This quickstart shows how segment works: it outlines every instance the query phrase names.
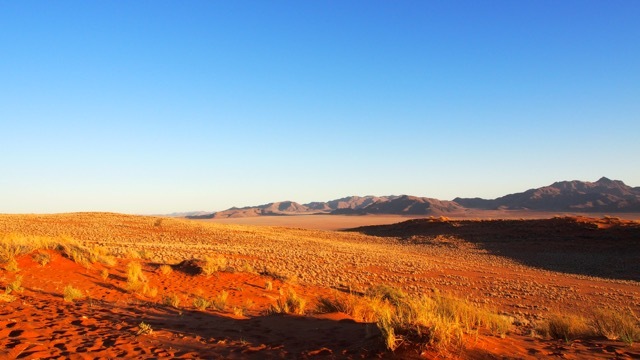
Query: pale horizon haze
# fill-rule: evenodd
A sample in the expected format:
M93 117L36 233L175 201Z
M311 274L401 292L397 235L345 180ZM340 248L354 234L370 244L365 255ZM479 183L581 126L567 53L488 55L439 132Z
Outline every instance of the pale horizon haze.
M286 200L301 202L325 201L352 195L411 195L450 200L458 196L492 198L565 180L595 181L604 176L640 187L640 1L474 1L8 1L0 2L0 213L43 213L99 211L145 214L219 210Z

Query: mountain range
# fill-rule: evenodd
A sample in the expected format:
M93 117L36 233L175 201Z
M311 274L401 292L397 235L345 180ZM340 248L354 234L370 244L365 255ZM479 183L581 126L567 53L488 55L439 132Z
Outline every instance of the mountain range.
M354 215L381 214L437 216L464 212L469 209L490 210L514 210L588 212L640 212L640 187L631 187L618 180L613 180L603 177L596 182L572 181L563 181L554 183L548 186L507 195L494 199L470 198L456 198L452 201L406 195L396 196L351 196L325 202L314 202L302 204L291 201L276 202L263 205L238 208L234 207L226 210L212 213L196 213L185 216L192 219L227 218L257 216L279 216L309 214L331 214Z

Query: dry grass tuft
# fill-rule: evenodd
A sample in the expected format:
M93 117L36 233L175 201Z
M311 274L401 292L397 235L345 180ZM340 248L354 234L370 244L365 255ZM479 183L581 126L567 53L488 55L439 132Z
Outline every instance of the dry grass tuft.
M42 266L46 266L47 264L51 262L51 256L48 252L39 251L32 255L33 260Z
M9 272L17 272L20 270L16 259L15 258L11 258L7 263L5 266L5 270Z
M101 263L108 266L112 266L116 264L116 261L114 257L108 254L108 251L104 248L96 246L90 248L82 245L76 241L68 237L65 241L59 243L56 248L62 252L62 254L66 256L75 262L89 268L91 264L97 263Z
M400 304L407 296L401 289L397 288L384 284L380 284L369 289L366 293L367 296L371 298L376 298L381 300L385 300L396 306Z
M316 310L321 313L341 312L349 315L357 321L370 323L376 321L376 309L379 305L379 300L367 297L357 296L353 294L345 294L336 292L330 297L323 297L319 298Z
M142 273L142 265L136 261L131 261L127 266L127 290L135 292L140 292L145 293L146 282L148 281L146 276Z
M394 350L401 344L410 344L429 345L441 350L463 347L464 341L464 334L476 331L480 328L485 328L503 337L509 330L511 326L510 319L473 305L467 301L442 295L436 292L433 296L424 296L416 297L410 296L395 288L388 286L377 286L365 292L365 296L335 293L332 297L323 297L318 300L318 312L341 312L351 315L356 321L375 322L380 332L385 345L389 350Z
M108 279L109 275L110 275L108 270L106 269L102 269L100 273L100 277L105 281Z
M568 315L552 314L549 319L541 323L536 330L544 336L553 338L554 339L560 339L568 342L577 338L594 335L594 332L585 319L581 317L573 315Z
M144 295L150 298L154 298L157 296L158 292L158 288L156 287L148 287L144 294L146 294Z
M138 332L137 330L136 335L149 335L153 333L153 330L151 326L150 325L143 322L141 322L138 327Z
M166 276L172 273L173 271L172 267L170 265L164 264L160 266L159 266L158 270L161 274Z
M203 260L199 264L203 275L209 276L219 271L224 271L227 266L227 259L221 256L217 255L215 256L205 256Z
M23 291L22 285L22 281L23 277L20 275L16 275L15 280L10 283L6 286L5 291L6 294L15 293L19 293Z
M212 302L201 296L197 296L193 301L193 306L199 310L203 311L210 307L212 304Z
M162 298L162 303L167 306L170 306L175 308L179 308L180 300L179 296L175 293L171 293L171 294L164 295Z
M94 263L99 262L108 266L113 266L116 262L114 257L108 254L107 250L103 248L95 246L90 248L81 244L72 238L65 236L61 236L53 238L49 237L28 235L11 234L3 236L0 240L0 263L6 263L8 267L16 267L15 258L17 256L31 253L40 250L37 254L34 254L34 260L44 266L50 262L50 255L43 250L54 250L58 251L75 262L87 267Z
M68 302L72 302L76 300L80 299L84 297L84 295L81 290L75 288L71 285L67 285L64 289L63 295L64 301Z
M226 307L228 299L228 295L229 295L227 291L223 290L217 295L212 300L211 304L216 310L220 311L224 311Z
M244 309L241 307L234 306L232 309L232 313L236 316L240 317L244 315Z
M307 302L304 298L297 295L293 289L289 289L286 294L276 301L276 304L271 305L268 311L271 314L291 314L304 315Z
M596 334L603 336L610 340L619 340L624 342L631 346L635 342L640 341L640 321L629 308L628 311L622 312L612 310L596 309L593 314L591 320L591 324Z
M11 302L16 300L16 297L7 293L0 293L0 302Z

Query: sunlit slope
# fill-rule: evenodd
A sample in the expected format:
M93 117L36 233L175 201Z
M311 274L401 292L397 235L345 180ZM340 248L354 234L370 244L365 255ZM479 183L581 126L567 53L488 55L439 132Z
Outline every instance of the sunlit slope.
M214 253L228 257L232 263L236 261L248 262L257 269L276 273L306 282L330 286L348 286L354 284L366 284L376 280L376 274L365 270L381 268L387 272L411 274L419 269L427 270L428 264L421 264L420 257L404 251L395 240L363 235L355 233L343 233L327 231L205 223L187 220L106 213L73 213L50 215L0 215L0 233L15 233L27 235L54 236L68 236L87 244L96 244L109 248L115 255L123 255L134 249L146 252L150 260L158 262L175 262Z

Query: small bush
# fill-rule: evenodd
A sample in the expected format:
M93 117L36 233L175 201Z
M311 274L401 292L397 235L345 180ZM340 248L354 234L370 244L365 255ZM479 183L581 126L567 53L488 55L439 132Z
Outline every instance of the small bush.
M199 310L203 311L207 309L207 308L211 306L211 301L210 301L203 297L199 296L193 300L193 306Z
M591 323L594 329L597 334L605 337L610 340L621 340L631 346L635 341L640 341L640 328L638 320L631 310L627 312L618 312L611 310L598 309L593 312Z
M228 296L229 295L227 291L223 290L217 296L213 298L211 305L217 310L220 311L224 311L227 304Z
M277 300L276 304L271 305L268 312L272 314L294 314L303 315L305 311L306 305L306 300L297 295L294 290L290 289L289 290L286 295Z
M93 263L100 263L107 266L114 266L117 262L114 256L112 256L106 248L98 246L94 246L88 250L89 254L89 260Z
M167 306L171 306L175 308L178 308L180 303L180 299L178 295L174 293L172 294L164 295L162 299L162 303Z
M146 277L143 273L141 264L136 261L132 261L127 266L127 290L134 292L144 292L143 290L147 281Z
M141 322L138 327L138 332L137 330L136 335L149 335L153 333L153 330L151 326L150 325L143 322Z
M332 297L323 297L319 298L316 310L321 313L341 312L349 315L357 321L370 323L377 321L377 312L379 307L384 305L382 300L373 298L359 296L352 294L335 293Z
M244 312L244 309L242 307L238 307L234 306L232 310L233 314L236 316L243 316Z
M378 286L367 291L365 296L349 294L336 293L329 297L321 297L318 301L317 311L322 312L341 312L351 315L356 321L375 322L381 333L382 340L388 349L395 350L401 343L429 345L441 350L463 347L464 341L464 333L471 333L482 327L504 336L511 326L510 319L475 306L467 301L441 295L437 293L432 296L410 296L399 290L389 286Z
M387 349L394 351L402 341L402 339L396 335L396 327L393 310L390 306L384 306L378 308L376 312L377 319L376 324L381 333L382 339Z
M548 336L554 339L559 339L564 340L567 342L577 338L591 335L593 333L584 319L580 317L571 315L563 315L553 314L538 330L544 335Z
M69 285L64 288L63 297L65 302L72 302L79 299L83 298L83 294L81 290L75 288L71 285Z
M171 274L173 271L172 267L170 265L164 264L158 268L160 273L165 276Z
M133 261L135 262L130 262L127 266L127 280L130 281L135 282L137 281L146 282L147 280L146 276L143 274L141 265L139 262Z
M201 270L203 275L209 276L219 271L225 270L227 266L227 259L221 256L206 256L200 263Z
M23 291L22 285L22 281L23 277L21 275L17 275L13 282L10 283L6 286L5 291L6 294L9 294L13 292L15 293L19 293Z

